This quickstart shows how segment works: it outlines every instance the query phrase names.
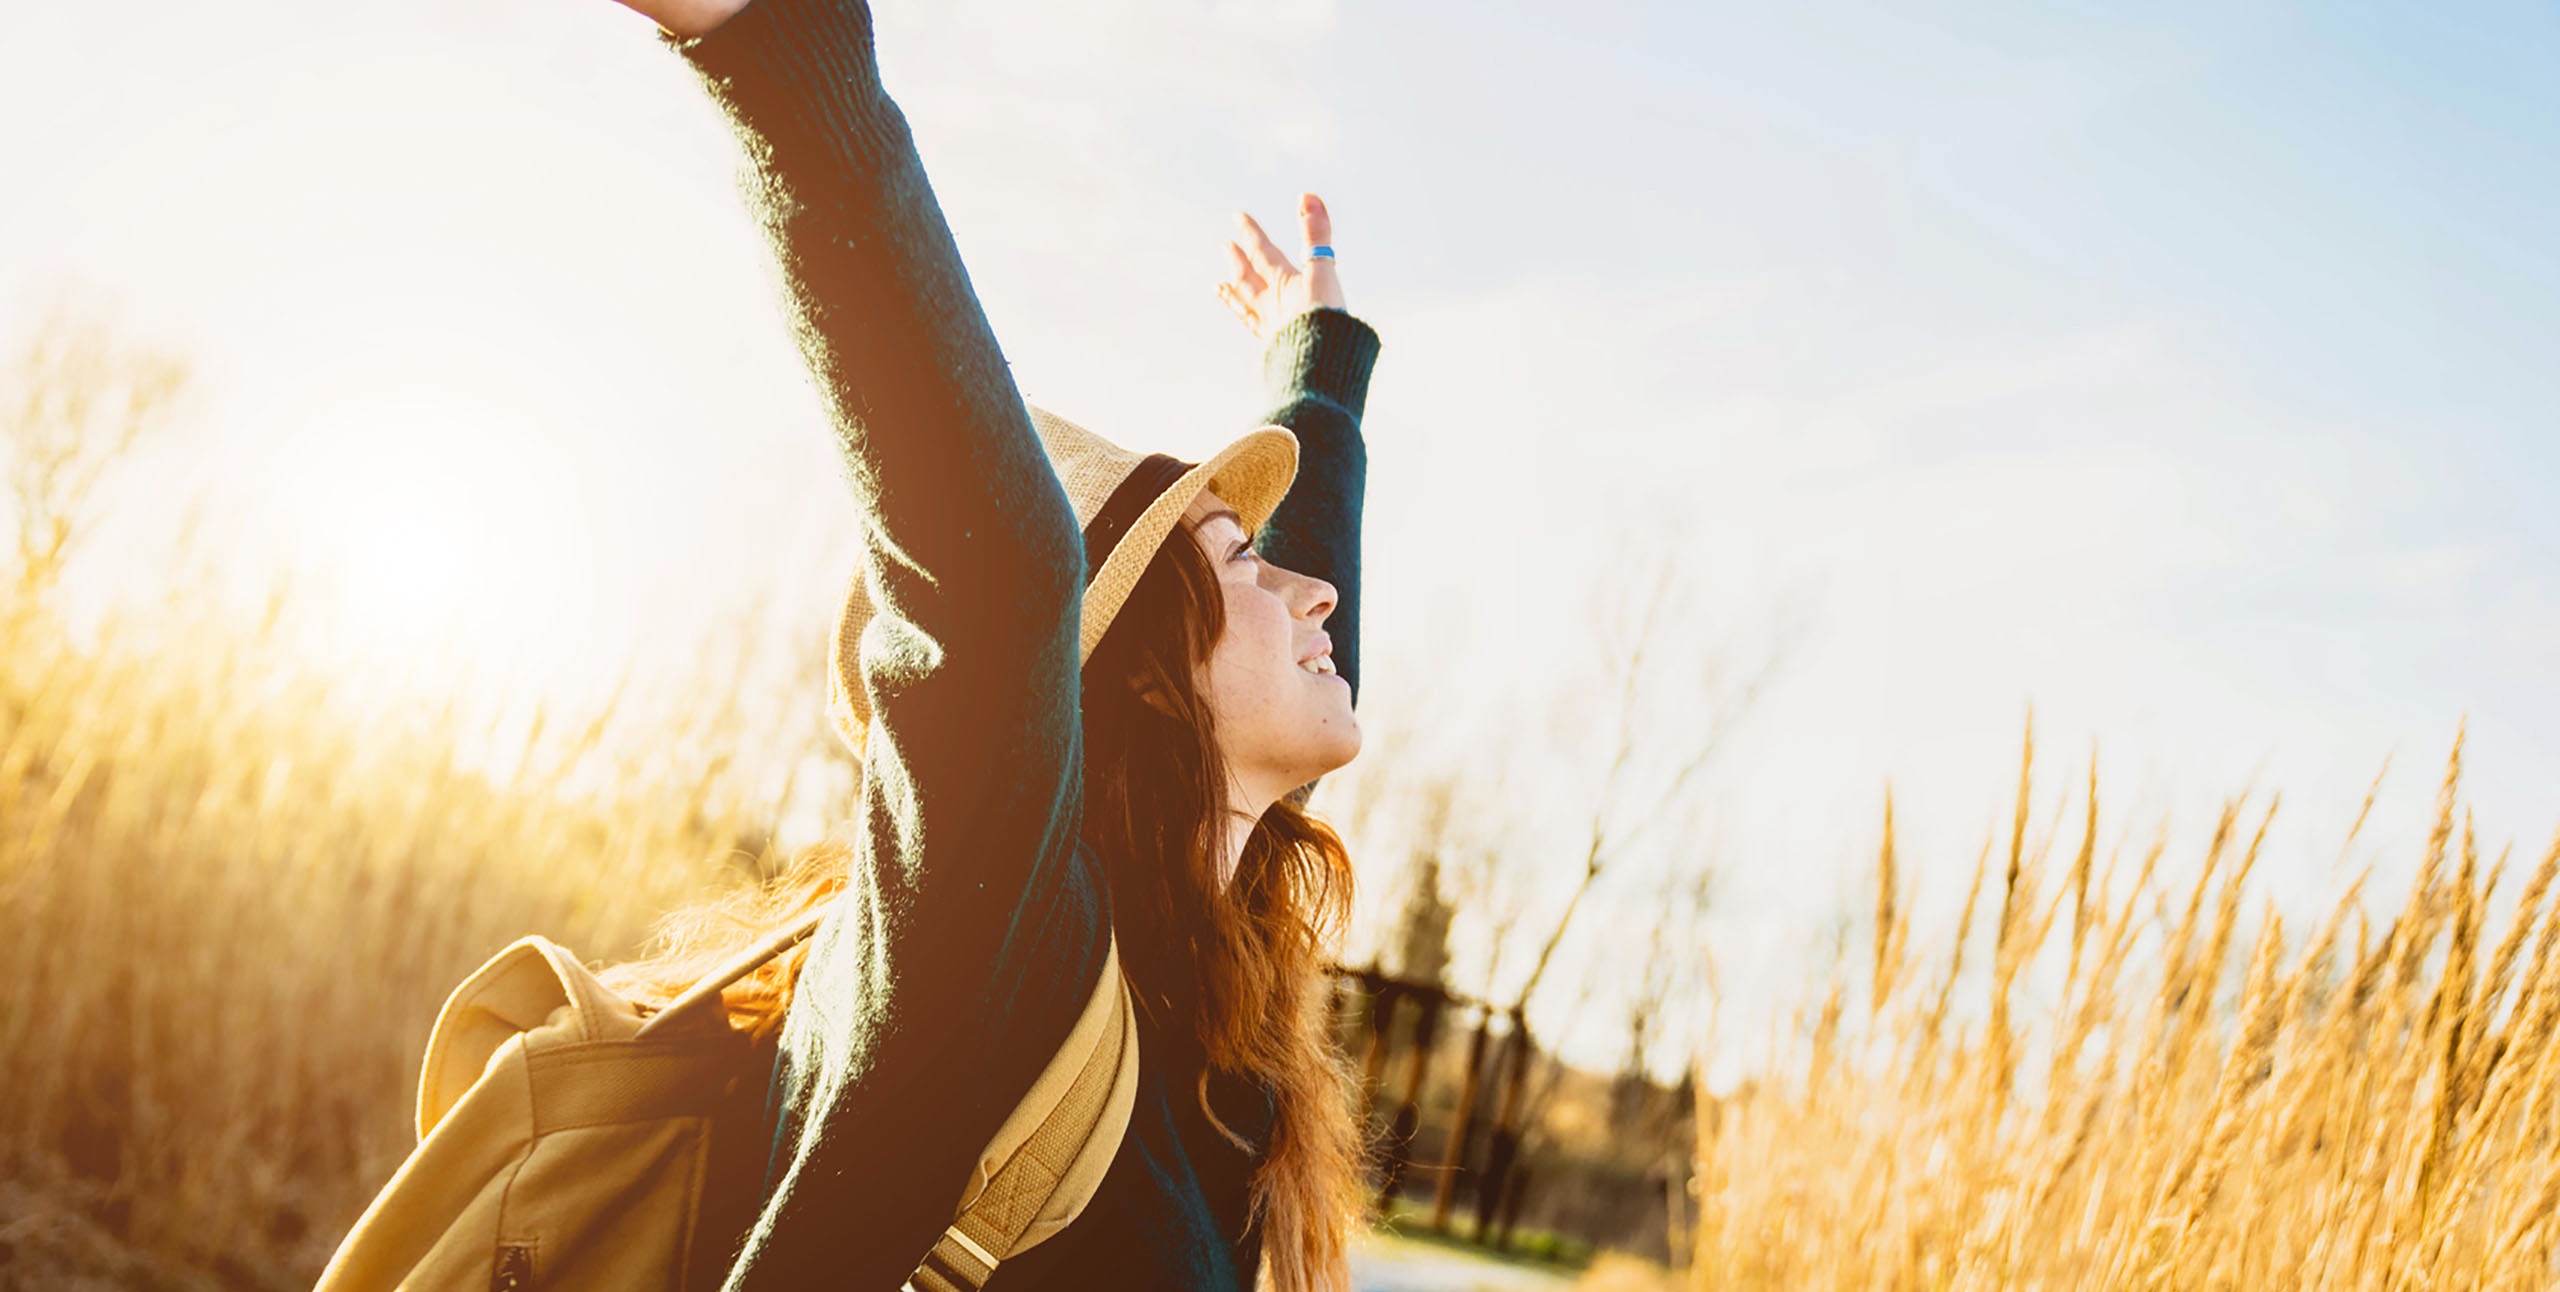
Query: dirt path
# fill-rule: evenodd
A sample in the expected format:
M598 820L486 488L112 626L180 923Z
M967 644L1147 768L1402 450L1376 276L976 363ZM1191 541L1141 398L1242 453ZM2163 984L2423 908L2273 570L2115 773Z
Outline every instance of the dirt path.
M1568 1277L1542 1269L1502 1262L1433 1245L1383 1236L1371 1236L1360 1241L1351 1259L1355 1292L1562 1292L1571 1285Z

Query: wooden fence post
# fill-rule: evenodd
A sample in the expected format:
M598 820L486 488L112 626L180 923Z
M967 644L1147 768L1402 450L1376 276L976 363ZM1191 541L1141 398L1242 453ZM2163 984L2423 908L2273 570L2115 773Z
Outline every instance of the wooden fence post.
M1500 1099L1486 1169L1478 1187L1476 1240L1483 1244L1492 1236L1498 1208L1509 1188L1521 1137L1516 1124L1534 1046L1521 1008L1510 1010L1511 1027Z
M1410 1166L1412 1141L1419 1127L1419 1095L1436 1037L1439 1019L1447 998L1444 993L1416 988L1416 1010L1410 1036L1402 1098L1389 1135L1384 1177L1378 1199L1379 1213L1387 1214Z
M1532 1174L1528 1167L1515 1163L1503 1193L1499 1209L1499 1224L1494 1245L1497 1250L1508 1252L1514 1245L1516 1224Z
M1446 1233L1461 1178L1465 1173L1480 1092L1480 1083L1494 1016L1491 1006L1479 1004L1479 1024L1471 1038L1449 1136L1443 1148L1441 1171L1436 1187L1431 1226L1435 1232Z

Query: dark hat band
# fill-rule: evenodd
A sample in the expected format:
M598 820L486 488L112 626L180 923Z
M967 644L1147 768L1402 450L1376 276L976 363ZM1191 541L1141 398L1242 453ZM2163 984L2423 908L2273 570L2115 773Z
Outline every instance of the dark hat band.
M1089 588L1113 550L1147 508L1195 465L1161 453L1147 456L1123 479L1083 531L1086 557L1085 583Z

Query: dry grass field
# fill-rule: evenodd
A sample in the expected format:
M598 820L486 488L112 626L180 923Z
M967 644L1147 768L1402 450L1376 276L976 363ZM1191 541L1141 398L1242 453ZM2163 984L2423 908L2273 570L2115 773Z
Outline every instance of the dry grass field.
M534 930L604 958L638 949L658 913L766 864L779 765L740 766L723 752L808 749L711 696L680 720L609 710L575 724L486 725L453 705L354 699L298 665L288 631L179 606L74 635L28 603L0 625L0 1170L0 1286L153 1288L301 1287L408 1145L407 1112L424 1031L446 988L499 945ZM2012 842L1984 853L1955 943L1920 954L1886 818L1871 944L1827 986L1757 1082L1702 1109L1691 1282L1734 1289L2549 1287L2560 1233L2560 929L2549 909L2560 849L2527 866L2484 861L2459 803L2458 747L2414 883L2397 896L2354 889L2307 928L2288 927L2249 887L2273 809L2235 803L2200 859L2146 850L2101 859L2094 811L2030 847L2024 772Z
M754 791L770 779L715 756L742 743L713 716L640 738L607 712L568 730L486 729L442 705L355 702L297 667L286 634L175 610L75 647L47 617L22 612L0 624L0 921L0 1280L8 1286L306 1288L343 1230L411 1144L408 1114L426 1029L448 988L497 947L535 930L599 957L630 953L659 912L700 892L760 847Z
M1872 950L1805 1017L1782 1067L1750 1089L1702 1111L1695 1286L1720 1289L2545 1288L2554 1285L2560 1177L2560 928L2547 911L2560 845L2527 870L2483 863L2458 801L2458 745L2415 882L2396 901L2353 890L2308 928L2290 928L2247 887L2274 809L2231 806L2191 879L2171 886L2159 847L2115 864L2097 858L2095 816L2053 857L2017 846L1984 855L1961 923L1973 933L1924 962L1913 956L1887 816ZM2026 835L2028 787L2021 776L2017 836Z

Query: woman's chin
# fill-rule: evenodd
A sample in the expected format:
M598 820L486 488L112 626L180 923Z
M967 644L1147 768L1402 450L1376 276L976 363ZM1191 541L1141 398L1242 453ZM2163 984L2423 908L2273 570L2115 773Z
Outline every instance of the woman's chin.
M1356 717L1347 713L1338 726L1330 726L1327 733L1330 738L1324 759L1326 773L1336 771L1353 762L1363 746L1364 738Z
M1310 783L1340 770L1355 760L1363 745L1362 733L1355 719L1345 714L1322 721L1306 740L1293 743L1288 761L1292 783Z

